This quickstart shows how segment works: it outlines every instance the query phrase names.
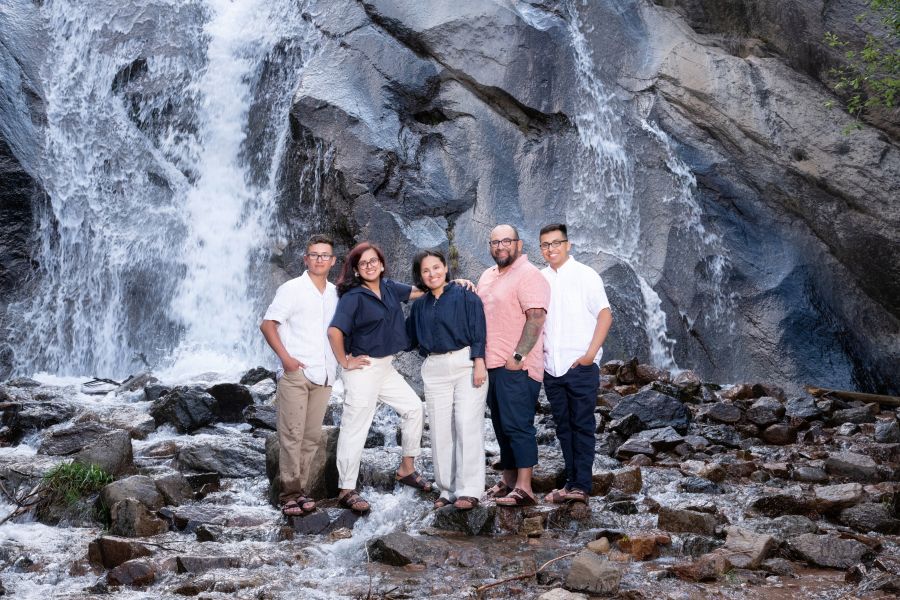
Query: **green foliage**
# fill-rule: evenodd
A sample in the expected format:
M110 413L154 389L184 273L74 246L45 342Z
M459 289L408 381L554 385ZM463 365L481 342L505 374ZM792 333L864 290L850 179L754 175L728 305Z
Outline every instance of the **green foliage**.
M56 466L44 476L43 481L47 496L47 501L52 504L60 504L71 506L83 498L97 492L103 487L113 481L113 477L100 468L94 465L88 466L76 463L66 463Z
M832 32L826 32L825 41L830 47L843 49L847 65L830 70L830 74L835 78L834 90L845 99L847 111L858 119L865 110L877 107L895 108L900 100L900 0L868 0L869 13L856 16L860 23L870 14L877 15L885 30L877 34L868 34L862 47L855 46Z

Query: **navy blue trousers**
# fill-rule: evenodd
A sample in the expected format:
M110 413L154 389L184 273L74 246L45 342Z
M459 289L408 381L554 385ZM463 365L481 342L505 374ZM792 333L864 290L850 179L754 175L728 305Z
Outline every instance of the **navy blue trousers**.
M494 431L500 447L500 465L502 469L512 469L532 467L537 464L537 453L536 430L534 424L538 396L540 389L540 383L530 378L525 370L513 371L500 367L488 370L489 385L487 399Z
M544 389L549 402L556 426L556 431L565 461L567 482L566 487L580 489L590 494L592 486L592 470L595 453L595 436L596 422L594 414L599 386L599 366L595 364L571 368L561 377L554 377L545 372L544 379Z

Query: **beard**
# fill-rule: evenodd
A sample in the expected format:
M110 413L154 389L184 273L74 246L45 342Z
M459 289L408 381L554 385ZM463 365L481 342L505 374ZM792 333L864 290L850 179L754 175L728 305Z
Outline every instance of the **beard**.
M499 268L505 268L515 262L519 255L517 251L511 249L506 256L502 258L496 255L492 256L496 263Z

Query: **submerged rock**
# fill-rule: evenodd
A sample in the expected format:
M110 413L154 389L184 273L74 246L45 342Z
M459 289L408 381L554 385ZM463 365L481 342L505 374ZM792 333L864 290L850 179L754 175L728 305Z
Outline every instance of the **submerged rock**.
M866 557L871 555L871 551L868 546L852 539L844 539L831 535L803 534L786 540L787 550L800 559L816 566L843 569L849 568L860 562Z
M622 576L621 571L609 561L588 550L582 550L573 559L565 580L565 587L572 591L582 591L590 594L611 595L618 591Z
M191 433L214 422L218 409L217 401L213 396L203 390L191 387L178 387L154 401L150 408L150 413L158 424L165 423L170 423L181 433Z

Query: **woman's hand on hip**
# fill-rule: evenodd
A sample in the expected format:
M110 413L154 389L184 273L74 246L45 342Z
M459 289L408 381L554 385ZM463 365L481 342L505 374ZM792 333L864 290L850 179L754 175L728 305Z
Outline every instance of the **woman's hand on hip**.
M357 356L349 355L347 357L347 365L343 367L346 370L352 370L359 369L370 364L369 357L366 355Z

